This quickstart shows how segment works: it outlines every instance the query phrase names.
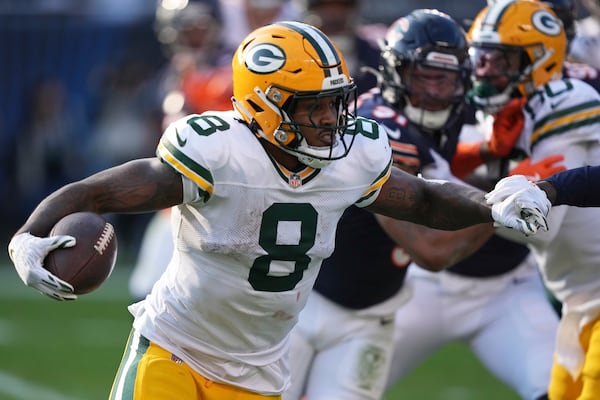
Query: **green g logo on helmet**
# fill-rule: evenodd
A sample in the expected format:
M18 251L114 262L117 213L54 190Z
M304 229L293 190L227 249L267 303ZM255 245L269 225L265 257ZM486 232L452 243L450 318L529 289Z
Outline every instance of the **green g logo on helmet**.
M270 74L282 68L285 64L286 60L286 56L282 48L270 43L261 43L257 45L249 48L244 53L243 57L249 70L259 74Z
M549 36L558 36L561 32L561 22L547 11L537 11L532 16L532 23L535 28L541 32Z

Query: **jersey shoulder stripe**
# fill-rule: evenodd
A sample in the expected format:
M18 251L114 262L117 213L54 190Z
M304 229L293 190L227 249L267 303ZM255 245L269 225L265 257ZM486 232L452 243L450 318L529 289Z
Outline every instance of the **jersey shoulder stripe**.
M169 164L179 172L197 184L204 194L202 197L204 197L206 201L212 194L214 189L214 181L211 172L187 156L182 152L171 142L167 136L163 136L158 144L157 155Z
M378 193L380 189L383 185L389 178L391 174L392 162L390 159L390 163L387 166L385 170L377 177L373 183L364 193L361 197L356 203L357 206L362 207L365 202L369 200Z
M585 82L575 79L564 79L550 82L541 89L530 101L526 108L531 117L533 123L531 133L529 137L529 144L530 150L547 139L561 134L578 135L589 135L589 126L600 123L600 96L596 90Z
M238 130L242 129L235 120L235 112L230 112L208 112L198 115L194 114L186 116L170 124L161 137L156 152L157 156L190 181L197 187L198 197L193 196L207 202L214 192L215 180L214 171L229 160L229 136L239 134L240 140L246 137Z
M588 102L579 104L569 108L548 114L547 116L535 123L534 131L531 137L531 147L533 148L542 141L548 138L561 133L581 127L594 124L600 122L600 99Z

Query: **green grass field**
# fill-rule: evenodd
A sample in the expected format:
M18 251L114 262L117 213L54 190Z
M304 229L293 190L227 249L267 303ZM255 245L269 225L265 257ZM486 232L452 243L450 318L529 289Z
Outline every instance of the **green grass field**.
M54 301L22 285L12 267L3 262L0 266L0 400L106 400L130 327L131 319L126 309L129 301L127 291L128 269L118 268L106 283L95 292L81 297L75 302L62 303ZM464 346L456 343L444 348L391 390L384 399L455 400L517 400L515 393L486 372Z

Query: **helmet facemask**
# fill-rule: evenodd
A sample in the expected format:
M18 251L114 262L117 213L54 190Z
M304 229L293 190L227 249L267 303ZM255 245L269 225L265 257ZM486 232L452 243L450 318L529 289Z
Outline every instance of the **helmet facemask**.
M554 53L554 49L549 49L542 45L533 45L519 47L495 45L489 46L472 46L469 51L473 68L473 80L472 89L467 96L475 107L489 114L495 114L507 104L512 98L532 95L537 89L533 75L533 71L543 66ZM480 73L481 69L487 69L486 73ZM535 58L532 63L530 54Z
M527 55L522 49L505 47L491 46L493 47L471 47L469 52L473 69L473 81L472 88L467 97L475 107L489 114L495 114L501 109L514 97L519 97L518 85L526 80L531 80L528 73L530 69Z
M308 92L296 92L290 95L281 109L282 121L279 127L275 132L273 136L283 150L295 156L304 164L316 168L322 168L328 165L331 161L345 157L349 152L356 135L351 134L349 140L346 135L347 131L354 125L355 119L350 112L350 108L356 109L356 86L352 85L343 88L314 93ZM336 119L337 123L332 125L321 125L315 118L317 108L321 106L323 99L331 98L337 111ZM312 129L329 131L331 135L331 145L320 147L309 145L301 129ZM308 108L307 122L302 122L292 118L300 102L308 102L312 103ZM282 88L274 86L267 91L267 98L278 92L287 90Z
M394 22L388 29L384 40L380 45L381 49L378 81L383 99L391 106L405 115L409 120L423 129L431 131L441 130L450 123L451 118L458 115L464 101L464 95L470 84L470 67L467 51L466 35L459 24L446 14L436 10L418 9Z
M467 63L459 63L459 55L446 51L438 53L432 45L432 49L420 49L424 55L411 60L403 60L393 55L391 50L385 57L388 63L384 68L385 83L382 87L382 95L387 102L402 110L404 114L410 121L427 130L438 130L444 127L452 115L457 114L459 109L462 105L465 92L468 87L470 70Z
M463 69L454 63L414 62L405 67L403 71L399 71L406 88L404 114L410 121L428 130L435 130L442 129L452 115L458 113L458 109L462 106L467 84L468 71ZM436 57L453 59L451 55L440 53Z
M564 28L562 23L546 2L516 0L494 2L480 12L475 19L469 32L471 43L470 55L474 66L472 100L475 106L491 114L496 113L514 97L529 97L550 81L561 78L566 51L567 42Z

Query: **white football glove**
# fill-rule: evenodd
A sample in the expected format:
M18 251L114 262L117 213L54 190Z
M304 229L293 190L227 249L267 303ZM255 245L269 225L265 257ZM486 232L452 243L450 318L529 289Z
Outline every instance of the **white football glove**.
M506 177L497 182L494 189L485 195L488 204L492 205L504 201L508 197L520 191L520 190L529 188L534 185L532 182L522 175L514 175L512 176Z
M505 198L503 201L492 204L492 216L494 220L494 226L504 226L518 230L526 235L532 235L536 233L541 229L547 231L548 227L546 217L551 205L543 191L530 183L530 187L523 189Z
M74 246L76 242L74 237L66 235L55 236L44 238L37 237L27 233L21 233L13 237L8 246L9 255L21 280L27 285L56 300L64 301L77 299L73 286L57 277L42 267L43 261L50 251L60 248L65 248Z

